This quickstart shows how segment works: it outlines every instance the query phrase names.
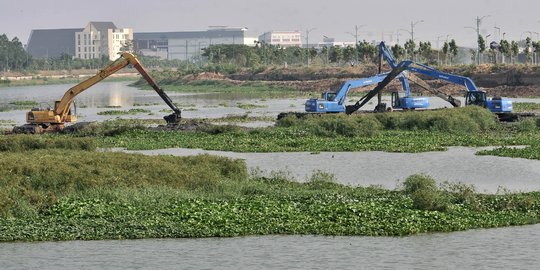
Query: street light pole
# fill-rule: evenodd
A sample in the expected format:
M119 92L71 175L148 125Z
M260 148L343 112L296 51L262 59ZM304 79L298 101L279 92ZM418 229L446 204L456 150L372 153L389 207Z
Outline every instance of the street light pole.
M482 17L478 17L477 15L476 22L477 28L476 26L477 37L475 38L479 39L478 38L480 35L479 29L481 22L484 18L488 17L491 15L486 15ZM476 53L477 59L477 64L480 64L479 51L479 45L477 40L477 54Z
M497 31L498 35L497 33L497 39L500 39L501 38L500 33L501 35L501 28L500 27L496 27L495 25L494 30L495 28L498 32Z
M309 33L317 28L312 28L310 29L306 29L306 42L307 58L307 66L308 68L310 64L310 60L309 45Z
M439 41L441 37L445 37L443 36L438 36L437 39L437 63L440 67L440 45Z
M417 21L413 23L413 21L411 21L411 30L410 32L412 41L414 42L414 26L416 26L416 24L423 22L424 22L424 20L420 20L418 21Z
M365 25L359 25L361 26L355 25L355 33L353 34L349 32L345 32L355 37L355 54L357 63L359 61L358 56L358 52L357 48L358 44L358 29L361 27L367 26Z

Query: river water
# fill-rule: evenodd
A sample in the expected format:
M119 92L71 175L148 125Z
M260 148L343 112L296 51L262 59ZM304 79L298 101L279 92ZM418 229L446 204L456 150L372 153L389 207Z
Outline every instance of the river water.
M335 237L313 236L258 236L227 238L181 239L156 239L109 241L83 241L24 243L0 243L0 269L538 269L540 242L540 225L525 226L449 233L428 234L405 237Z
M0 243L0 269L270 269L442 269L538 269L540 244L540 225L421 235L406 237L333 237L311 236L257 236L230 238L125 240L119 241L80 241L25 243ZM296 153L239 153L185 149L169 149L139 152L151 155L157 154L190 155L208 153L244 159L251 169L257 168L267 172L276 171L287 172L300 181L304 181L316 170L330 172L342 183L361 186L376 185L393 188L406 177L415 173L427 173L439 180L458 181L475 185L480 192L494 193L501 186L513 191L540 190L540 161L473 155L479 149L456 147L444 152L432 152L415 154L374 152ZM275 116L282 111L302 111L304 99L267 99L250 95L169 93L174 102L193 109L183 111L183 116L188 118L203 117L208 118L247 113L254 116ZM126 82L103 82L76 97L81 121L103 121L117 116L100 116L96 113L118 105L123 111L135 107L151 110L150 114L146 113L121 117L130 118L160 118L167 113L159 112L166 107L154 91L143 91L128 87ZM29 100L51 104L52 100L60 98L70 85L51 85L8 88L0 88L0 106L16 101ZM24 123L24 110L0 111L0 125ZM263 107L246 110L237 107L238 103L255 104ZM445 107L445 102L437 98L431 98L432 107ZM522 102L540 102L538 99L513 99ZM373 103L364 108L371 109Z

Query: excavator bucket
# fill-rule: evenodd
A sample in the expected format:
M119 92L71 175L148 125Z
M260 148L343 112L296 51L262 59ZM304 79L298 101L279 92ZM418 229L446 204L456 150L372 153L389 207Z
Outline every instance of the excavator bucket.
M168 115L164 116L164 118L167 123L167 125L178 125L180 123L181 117L180 113L175 112L175 113Z

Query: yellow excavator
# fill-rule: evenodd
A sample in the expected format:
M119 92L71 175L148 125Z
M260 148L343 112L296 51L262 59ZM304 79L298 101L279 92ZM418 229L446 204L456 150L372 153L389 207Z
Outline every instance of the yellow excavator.
M176 125L180 122L181 116L181 111L177 108L169 97L157 84L153 78L149 75L136 57L132 53L123 52L118 59L108 65L95 75L85 80L69 89L60 100L54 102L54 109L46 108L34 108L25 115L27 124L13 128L13 133L40 133L48 131L59 131L65 128L65 123L76 122L76 116L71 114L71 106L76 96L92 86L108 77L112 74L131 64L152 87L165 102L173 111L173 113L164 117L168 125Z

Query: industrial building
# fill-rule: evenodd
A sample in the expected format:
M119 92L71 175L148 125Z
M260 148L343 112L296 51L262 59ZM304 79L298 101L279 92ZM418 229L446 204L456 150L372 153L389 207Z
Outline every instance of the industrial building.
M263 42L266 44L274 45L278 45L282 47L291 47L295 46L300 47L302 46L301 35L300 31L270 31L266 32L259 36L259 42Z
M164 32L150 32L134 33L134 42L135 50L139 53L150 56L156 56L164 59L197 60L201 55L203 49L213 44L231 44L254 45L256 40L255 38L246 37L247 28L241 27L233 27L217 26L211 27L205 31Z
M75 55L76 46L75 37L75 33L83 30L83 28L76 28L72 29L35 29L31 31L26 49L29 54L36 58L58 58L63 54L67 54L73 56Z
M133 30L129 28L118 28L111 22L89 22L85 28L61 29L40 29L32 30L26 48L28 53L36 58L55 58L60 57L64 53L76 58L87 59L99 58L105 56L112 60L116 59L119 53L133 38Z

